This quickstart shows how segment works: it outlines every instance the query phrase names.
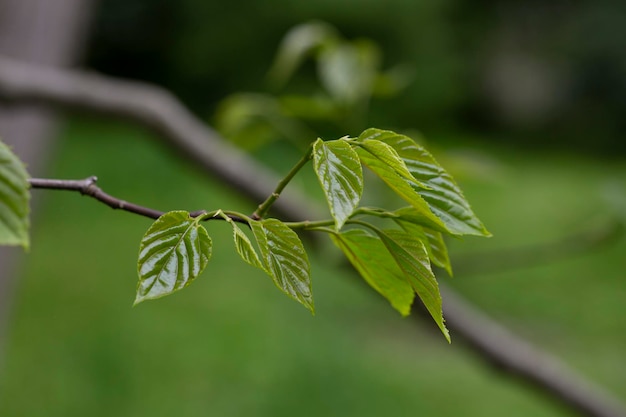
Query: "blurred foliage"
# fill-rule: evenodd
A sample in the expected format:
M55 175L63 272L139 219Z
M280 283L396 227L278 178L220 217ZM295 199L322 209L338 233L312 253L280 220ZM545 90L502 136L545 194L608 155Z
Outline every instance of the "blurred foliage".
M282 39L268 74L269 80L276 93L233 93L220 102L213 120L215 126L224 138L249 151L270 151L280 146L267 146L272 142L290 143L297 150L303 152L312 138L333 138L353 134L367 128L372 118L370 109L373 99L393 99L411 83L411 76L405 65L397 65L388 70L381 69L382 53L375 42L366 38L345 39L337 29L324 22L313 21L292 27ZM481 151L451 153L447 151L439 156L450 162L451 172L488 180L496 175L501 167L494 158ZM301 69L309 61L315 63L317 80L305 89L292 86ZM377 188L378 204L389 201L390 196L386 189ZM421 144L425 141L422 135L412 127L405 133Z
M211 114L219 100L234 91L257 91L264 79L278 42L290 28L304 21L322 20L339 29L348 38L361 36L376 40L390 61L407 64L414 82L394 101L378 101L372 105L372 124L383 127L418 126L426 132L474 131L500 140L504 138L535 146L577 146L582 149L624 151L626 147L620 136L626 125L626 120L621 116L626 100L626 3L620 0L605 0L573 2L514 2L510 0L465 2L459 0L421 1L392 0L383 3L371 0L336 2L325 0L295 3L284 0L223 2L147 0L103 0L96 18L93 40L89 49L89 62L98 69L109 73L153 81L172 89L201 114ZM314 68L306 65L296 84L305 87L315 81Z
M309 22L290 29L282 40L268 75L269 80L277 94L249 93L236 93L225 98L218 107L214 124L224 136L244 148L254 149L272 140L283 139L294 143L301 149L317 136L337 137L349 134L355 135L367 127L370 101L375 96L389 97L397 93L407 86L410 78L400 65L386 72L380 69L380 52L378 46L369 39L348 40L342 37L335 28L323 22ZM298 75L299 70L307 61L308 57L317 67L317 82L304 91L298 91L298 87L285 90L284 86Z

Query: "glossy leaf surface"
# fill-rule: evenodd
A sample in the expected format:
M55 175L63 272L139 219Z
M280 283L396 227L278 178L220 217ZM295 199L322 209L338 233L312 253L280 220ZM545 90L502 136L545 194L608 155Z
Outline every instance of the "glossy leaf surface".
M396 218L396 222L408 233L419 238L425 245L430 259L433 264L446 270L451 277L453 275L452 268L447 248L442 233L425 227Z
M187 286L204 270L211 256L212 250L212 242L205 228L201 225L185 211L172 211L161 216L148 230L142 239L140 245L138 267L139 279L135 304L145 300L158 298L170 294Z
M20 245L28 249L29 241L28 233L29 225L29 201L30 197L29 190L28 175L22 163L6 144L0 142L0 245Z
M367 139L361 141L358 147L366 152L359 153L366 165L376 172L373 167L383 167L387 170L390 169L400 176L407 180L414 180L414 179L408 168L397 152L389 145L381 141L375 140Z
M379 238L359 229L355 229L335 234L330 234L331 239L343 252L347 258L367 283L388 300L394 308L404 316L409 315L415 293L411 285L398 265L383 243Z
M416 187L417 192L427 201L431 209L445 224L452 234L467 235L491 236L474 213L459 187L453 179L437 162L431 154L409 137L390 131L375 129L368 129L361 134L359 139L365 141L375 139L384 142L393 148L404 162L413 177L422 183L428 186L428 189L420 189Z
M442 313L442 302L437 281L431 269L427 250L423 242L417 236L401 230L380 230L376 229L376 232L392 256L431 315L448 341L450 341L450 337L448 331L445 326Z
M336 230L340 229L358 205L363 191L363 178L361 165L358 155L346 141L340 139L326 142L319 139L314 143L313 152L314 168L323 190L330 209L331 214L336 223Z
M233 228L233 236L235 244L236 249L241 258L247 263L251 265L267 272L251 242L248 237L238 226L235 222L229 220L229 222Z
M448 231L441 219L432 212L427 202L416 190L412 184L416 184L406 166L399 158L394 150L389 146L383 143L373 140L363 141L364 147L360 146L356 149L361 161L392 189L395 193L403 199L413 207L415 218L420 218L422 223L427 224L432 228L439 230Z
M265 270L279 289L289 296L302 304L314 314L314 308L310 276L310 266L306 252L297 234L283 223L275 219L267 219L260 221L252 221L250 224L261 254L262 262Z

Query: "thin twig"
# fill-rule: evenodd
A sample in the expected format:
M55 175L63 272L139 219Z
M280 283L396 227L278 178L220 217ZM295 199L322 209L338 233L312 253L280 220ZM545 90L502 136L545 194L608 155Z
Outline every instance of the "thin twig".
M43 68L0 57L0 97L17 102L41 103L92 111L96 113L117 115L151 128L161 138L204 169L245 195L257 201L263 201L272 191L278 179L255 161L221 141L215 132L206 127L169 93L157 87L135 82L124 81L82 72ZM550 393L572 409L594 417L625 417L626 412L622 411L618 401L605 392L592 390L581 396L580 391L571 389L572 384L583 386L589 385L584 378L570 370L563 372L565 365L558 366L548 375L540 375L536 367L527 366L529 362L540 363L547 367L559 361L545 353L537 358L538 349L526 351L524 360L514 353L525 349L520 344L520 339L505 332L501 334L498 343L487 349L479 346L475 341L488 340L494 328L502 328L486 316L475 322L473 313L482 316L476 308L466 304L460 307L454 293L449 290L444 293L444 308L447 325L454 330L454 335L467 340L476 353L511 375L517 376ZM290 196L283 195L272 208L286 220L315 219L321 211L302 193L291 192Z
M303 156L292 168L286 176L279 181L275 189L267 198L264 202L260 204L255 212L251 216L254 220L259 220L266 216L272 205L276 202L287 185L302 168L305 165L312 159L313 146L311 145Z
M132 203L116 198L105 192L96 184L97 180L97 176L93 176L79 180L69 180L51 179L31 178L28 180L31 188L38 189L47 189L75 191L95 199L114 209L118 209L136 214L153 219L157 219L167 212L165 212ZM249 224L246 220L240 217L232 215L226 215L235 222ZM189 211L190 217L197 217L208 212L205 210ZM208 217L203 220L224 220L220 217Z

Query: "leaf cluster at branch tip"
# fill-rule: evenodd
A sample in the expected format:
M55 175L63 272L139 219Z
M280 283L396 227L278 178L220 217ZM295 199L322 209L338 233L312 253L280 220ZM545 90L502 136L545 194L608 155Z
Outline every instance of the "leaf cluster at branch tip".
M234 245L243 261L265 272L279 289L314 313L314 306L308 256L294 228L325 232L369 285L389 301L391 305L403 315L409 314L416 293L448 341L450 336L444 324L440 291L430 264L443 268L451 275L453 271L443 236L490 235L473 211L452 176L440 166L427 150L408 137L391 131L368 129L356 138L344 137L331 141L316 140L305 157L299 161L257 212L254 220L240 213L219 210L191 215L186 211L172 211L164 214L151 225L140 242L138 261L138 282L135 303L168 295L190 285L206 268L212 255L213 242L201 221L215 219L225 220L232 226ZM28 246L28 225L29 191L28 176L22 164L6 145L0 143L0 244ZM310 159L327 203L332 219L288 224L272 218L262 218L290 180ZM363 167L368 168L409 206L396 208L361 207L360 202L365 188ZM245 233L233 219L248 226L251 233ZM378 226L386 222L389 226Z
M409 314L416 293L448 341L450 337L443 321L441 296L431 263L453 273L443 235L489 235L470 207L457 184L424 148L406 136L378 129L368 129L356 138L345 137L330 141L316 140L312 145L310 157L333 220L287 224L273 218L253 220L239 213L230 213L248 222L252 239L222 210L204 215L223 219L232 225L235 248L243 261L265 272L282 292L302 304L313 313L314 307L308 257L298 236L293 229L299 228L326 232L368 284L387 299L403 315ZM139 279L137 302L166 295L188 285L205 268L211 253L211 241L203 226L185 212L171 212L156 221L145 235L140 248ZM363 167L367 167L409 205L394 210L359 206L364 190ZM372 217L390 221L392 227L380 228L367 220ZM306 160L302 160L280 185L280 191ZM274 200L265 203L266 211Z

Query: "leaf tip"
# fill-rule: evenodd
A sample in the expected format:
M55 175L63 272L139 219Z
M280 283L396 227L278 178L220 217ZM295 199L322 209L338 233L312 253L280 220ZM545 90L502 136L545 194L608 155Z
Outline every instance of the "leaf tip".
M414 300L413 298L409 304L403 303L403 304L391 302L393 308L400 313L400 315L404 318L409 316L411 312L411 306Z
M20 243L19 244L23 249L25 253L29 253L30 251L30 240L28 234L26 234L22 239Z
M139 294L137 294L133 303L132 307L135 307L139 304L146 300L146 297L144 297Z
M451 337L449 333L449 332L445 326L444 326L442 330L442 332L448 343L451 344Z
M303 306L310 312L312 316L315 316L315 307L313 298L312 293L309 292L309 295L306 297L298 297L291 294L288 294L289 296L298 302Z

